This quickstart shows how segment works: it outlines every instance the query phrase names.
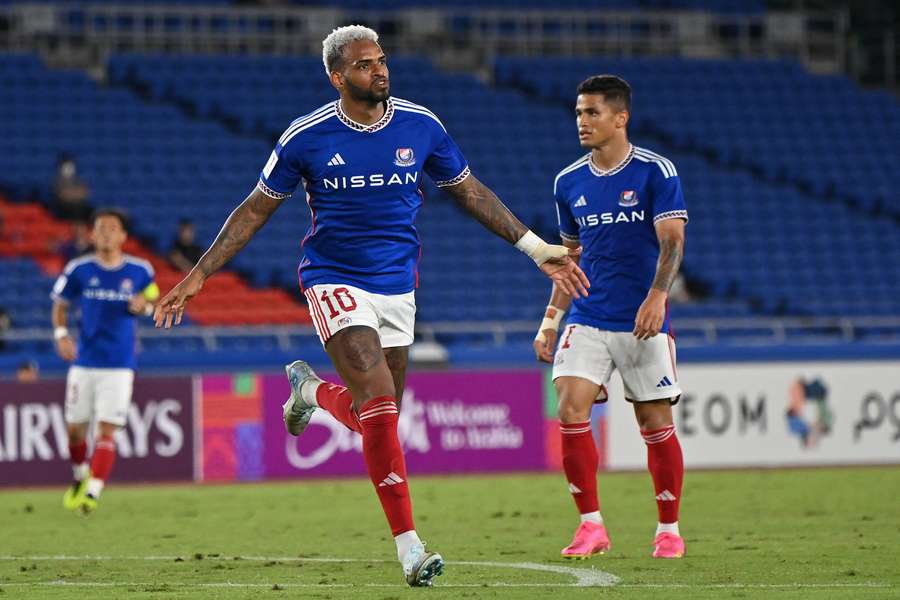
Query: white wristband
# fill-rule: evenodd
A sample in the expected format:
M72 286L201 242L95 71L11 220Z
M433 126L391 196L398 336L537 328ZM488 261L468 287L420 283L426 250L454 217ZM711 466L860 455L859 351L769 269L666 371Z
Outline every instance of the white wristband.
M548 244L529 229L516 243L515 247L533 259L538 266L542 265L549 260L562 257L568 255L568 250L565 246L553 245Z
M548 329L553 331L557 331L564 315L565 315L565 311L552 305L548 305L543 319L539 327L535 340L542 342L542 343L546 341L546 337L543 332Z
M55 340L59 340L69 336L69 330L64 326L58 326L54 328L53 335Z
M149 302L145 304L143 311L143 315L148 317L153 315L154 313L154 306L153 304Z

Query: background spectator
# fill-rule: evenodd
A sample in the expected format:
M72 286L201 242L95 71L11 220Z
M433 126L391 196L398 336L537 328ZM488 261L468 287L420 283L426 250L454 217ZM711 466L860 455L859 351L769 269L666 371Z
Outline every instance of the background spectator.
M56 178L54 182L55 210L58 217L62 219L88 221L90 217L91 211L88 201L90 194L90 187L77 175L77 166L74 156L64 153L58 157Z
M182 271L186 272L190 271L199 260L203 253L203 249L195 243L195 230L193 222L188 219L182 219L179 224L177 236L168 257L172 264Z
M58 249L58 253L66 263L73 259L94 251L90 236L90 226L87 221L77 220L72 223L72 237L67 241L60 245Z
M39 377L39 367L37 362L33 360L27 360L17 366L15 377L18 382L28 383L37 381Z

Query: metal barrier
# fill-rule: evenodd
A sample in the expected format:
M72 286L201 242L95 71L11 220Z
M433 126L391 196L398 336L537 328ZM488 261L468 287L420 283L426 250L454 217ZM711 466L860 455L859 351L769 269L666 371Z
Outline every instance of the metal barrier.
M805 343L822 344L850 342L862 340L883 339L896 343L900 338L900 317L819 317L688 319L674 319L674 326L678 333L680 346L700 346L728 342L753 345L779 344L792 339L802 339ZM144 327L138 329L139 341L167 338L175 339L188 338L201 339L205 350L215 351L223 339L272 337L280 350L290 350L294 344L292 338L314 338L316 334L311 326L245 326L209 327L187 326L166 330ZM417 339L426 342L446 342L462 336L489 339L495 346L501 346L514 337L534 335L538 320L528 321L496 321L422 322L416 326ZM52 329L12 329L4 334L3 339L8 342L38 342L52 340Z
M472 67L488 65L498 54L588 56L596 54L630 56L667 55L714 58L795 58L817 71L844 71L849 20L846 11L769 11L759 14L728 14L699 11L533 10L526 11L442 9L418 9L363 11L326 7L267 8L136 4L121 5L69 2L33 4L22 2L0 9L9 22L5 42L10 49L55 51L58 57L74 48L90 49L93 60L101 60L113 52L128 52L319 54L322 40L331 29L351 21L364 22L380 30L384 46L393 52L427 54L441 64Z

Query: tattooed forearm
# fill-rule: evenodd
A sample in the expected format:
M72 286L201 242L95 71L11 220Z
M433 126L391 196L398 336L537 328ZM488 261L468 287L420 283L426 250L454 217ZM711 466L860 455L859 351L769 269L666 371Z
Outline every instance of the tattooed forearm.
M242 249L275 211L284 199L274 199L264 194L258 190L254 190L229 216L213 243L194 268L205 277L209 276L220 268Z
M666 292L668 292L677 275L683 256L683 240L679 239L670 239L664 238L660 240L660 252L655 277L651 288Z
M466 179L457 185L445 188L454 198L458 204L489 230L512 244L516 243L528 230L526 226L520 222L493 192L471 174Z

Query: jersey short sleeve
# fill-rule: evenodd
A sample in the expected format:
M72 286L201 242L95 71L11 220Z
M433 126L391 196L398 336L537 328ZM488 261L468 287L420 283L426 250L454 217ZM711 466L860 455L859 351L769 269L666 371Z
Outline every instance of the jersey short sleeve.
M687 222L688 214L678 174L666 174L660 169L653 169L653 175L649 181L652 196L653 218L654 224L667 219L679 218Z
M560 235L563 240L573 242L578 242L580 238L578 225L575 221L568 203L562 195L557 185L554 185L554 194Z
M262 192L271 197L278 199L285 198L293 194L300 182L302 176L299 149L300 143L296 136L284 142L279 141L261 172L258 187Z
M466 160L456 143L441 126L438 143L423 165L424 170L438 187L445 187L455 185L461 182L471 173Z
M76 272L76 266L70 263L59 276L55 282L51 294L51 298L55 301L61 301L70 303L78 298L81 293L81 283L78 278Z

